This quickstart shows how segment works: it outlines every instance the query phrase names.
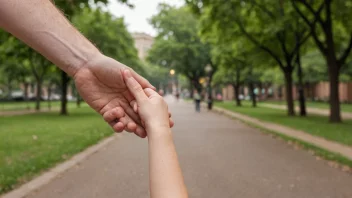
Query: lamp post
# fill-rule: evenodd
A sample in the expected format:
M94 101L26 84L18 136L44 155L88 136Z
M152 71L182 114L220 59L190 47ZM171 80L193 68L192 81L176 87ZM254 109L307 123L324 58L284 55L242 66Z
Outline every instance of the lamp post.
M169 73L171 77L171 92L173 95L174 91L177 95L178 91L177 78L176 71L173 69L172 68L169 72Z
M208 96L207 100L208 106L208 110L211 110L212 108L213 101L212 100L212 96L211 81L212 73L213 69L211 65L209 64L207 64L205 68L205 71L208 76L207 77L207 88Z

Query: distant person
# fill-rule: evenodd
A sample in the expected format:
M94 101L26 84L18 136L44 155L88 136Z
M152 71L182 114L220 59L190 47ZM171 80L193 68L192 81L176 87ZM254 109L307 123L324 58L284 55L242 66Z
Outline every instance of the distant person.
M148 132L149 155L150 193L150 198L165 198L169 197L186 198L188 197L187 191L177 157L177 155L173 141L169 122L168 107L166 103L158 93L149 88L143 89L139 83L134 78L129 70L125 70L123 73L125 82L128 88L136 100L138 109L133 109L139 114L144 127Z
M128 90L122 76L122 71L130 67L104 55L86 38L78 31L71 24L50 0L2 0L0 4L0 28L4 29L30 46L48 59L73 78L77 89L82 98L96 111L103 116L106 122L117 132L121 132L124 130L130 131L143 138L147 136L146 132L140 121L140 116L132 110L131 101L135 99ZM133 76L143 88L149 88L156 89L145 79L132 70L131 70ZM122 110L126 113L123 118L117 119ZM68 5L71 2L67 1Z
M176 97L177 101L178 101L180 97L180 93L178 92L176 92L175 96L176 94Z
M201 97L197 90L195 90L194 93L193 97L194 97L195 106L196 112L200 112L200 107Z

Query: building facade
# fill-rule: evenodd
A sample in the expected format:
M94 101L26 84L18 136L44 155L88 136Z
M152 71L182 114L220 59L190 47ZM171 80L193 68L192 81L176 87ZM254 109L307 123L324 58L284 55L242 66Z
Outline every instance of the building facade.
M138 51L138 56L141 60L145 60L148 54L149 49L151 48L154 42L154 37L151 36L145 33L133 33L132 36L134 40L135 46Z

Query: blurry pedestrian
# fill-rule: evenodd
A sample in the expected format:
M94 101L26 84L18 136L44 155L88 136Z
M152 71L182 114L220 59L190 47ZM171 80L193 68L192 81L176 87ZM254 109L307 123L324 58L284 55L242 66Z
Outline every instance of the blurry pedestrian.
M180 94L179 92L176 92L176 96L177 102L179 100Z
M195 104L196 112L200 112L200 107L201 97L197 90L195 90L194 93L194 98Z

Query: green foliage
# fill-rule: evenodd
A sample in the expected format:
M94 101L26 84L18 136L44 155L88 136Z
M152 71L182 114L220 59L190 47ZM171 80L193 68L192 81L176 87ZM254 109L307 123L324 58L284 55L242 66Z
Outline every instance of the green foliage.
M73 18L73 22L78 29L90 40L95 44L97 48L101 50L104 54L121 62L129 66L130 66L138 72L142 72L142 67L141 63L138 58L137 54L137 50L133 47L134 45L133 40L125 25L123 18L117 18L113 16L109 13L105 12L98 8L99 9L83 9L81 13Z
M183 74L194 83L197 88L199 88L198 79L206 75L204 69L207 64L212 65L213 69L216 69L214 64L212 64L210 54L210 45L202 42L198 34L198 20L190 11L187 7L176 8L165 4L159 4L159 13L151 18L151 24L158 30L158 35L152 48L149 52L148 60L153 63L171 69L175 69L177 73Z

